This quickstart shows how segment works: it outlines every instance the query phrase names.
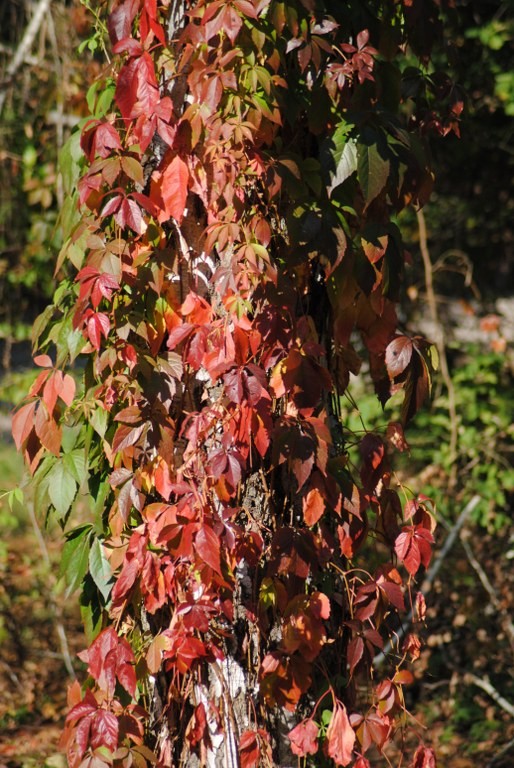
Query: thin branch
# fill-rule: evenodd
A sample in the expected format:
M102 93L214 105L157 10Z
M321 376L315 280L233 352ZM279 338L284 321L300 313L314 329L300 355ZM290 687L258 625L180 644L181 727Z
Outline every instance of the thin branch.
M420 250L424 266L426 291L429 309L434 326L436 337L434 341L438 352L442 377L448 393L448 409L450 425L449 460L451 467L449 479L450 489L455 486L457 478L457 466L456 462L458 442L458 429L455 388L450 374L445 344L444 331L438 312L433 282L433 268L428 247L426 221L422 208L416 211L418 221Z
M19 69L26 59L41 26L44 17L50 8L51 0L39 0L36 6L33 17L30 21L20 42L6 70L6 74L2 89L0 92L0 115L1 115L7 94L8 87Z
M514 717L514 706L501 695L496 688L492 685L488 679L484 678L480 678L471 673L466 673L463 678L464 683L470 683L480 688L484 691L505 711L512 717Z

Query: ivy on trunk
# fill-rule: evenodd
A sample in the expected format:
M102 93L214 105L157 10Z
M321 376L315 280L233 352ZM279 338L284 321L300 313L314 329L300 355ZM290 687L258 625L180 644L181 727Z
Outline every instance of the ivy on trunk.
M393 654L383 679L373 674L373 663L413 598L416 573L430 564L433 524L429 500L413 498L392 479L392 454L407 447L403 429L430 391L430 344L398 332L396 309L407 259L395 216L407 205L422 206L432 187L425 133L455 129L461 105L450 87L443 93L426 70L431 45L439 35L441 2L358 2L247 0L128 0L99 4L97 36L105 29L112 58L102 80L89 89L92 116L69 141L62 158L67 197L61 217L66 239L56 267L61 280L53 304L36 323L34 333L41 373L13 420L14 437L33 474L37 497L65 526L77 500L87 490L91 517L66 533L62 569L71 590L81 585L81 605L91 646L79 656L88 665L88 680L72 685L63 743L70 766L288 766L305 757L307 765L370 766L366 753L384 750L405 718L403 687L414 680L405 663L420 654L416 632ZM341 418L341 399L364 360L381 401L403 389L402 420L377 433L350 434ZM436 765L432 750L420 745L412 761L414 768ZM81 388L64 370L78 358L86 362Z

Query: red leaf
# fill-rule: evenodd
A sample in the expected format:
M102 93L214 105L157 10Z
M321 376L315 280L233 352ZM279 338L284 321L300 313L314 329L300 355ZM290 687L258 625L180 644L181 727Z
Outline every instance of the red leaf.
M411 361L413 350L413 343L411 339L405 336L398 336L389 343L385 352L385 363L390 378L393 379L401 375L405 370Z
M129 425L121 424L118 428L115 434L112 445L112 449L114 453L121 451L137 443L144 431L146 426L146 422L133 427Z
M121 40L130 36L132 27L132 23L136 15L140 5L139 0L126 0L109 13L107 25L110 39L113 46Z
M262 415L254 411L252 414L252 438L255 446L259 454L263 459L266 454L270 443L270 433L271 419L268 417L266 424L261 416Z
M81 283L79 298L84 299L91 295L92 305L96 309L104 296L110 301L113 290L117 290L120 286L118 280L115 276L108 273L101 273L97 268L88 265L79 272L76 279Z
M88 664L88 670L91 675L98 683L102 687L109 693L114 693L114 669L112 669L112 660L107 665L107 675L106 672L106 662L111 652L115 651L118 645L119 638L113 627L109 627L98 635L92 644L88 649L77 654L81 660Z
M99 351L101 342L101 338L102 334L106 339L110 329L110 322L108 316L103 313L95 313L90 309L86 314L86 331L88 339L96 350Z
M425 747L424 745L420 745L417 749L411 764L411 768L436 768L437 765L436 760L436 756L433 749Z
M91 728L91 735L90 744L93 749L104 746L111 750L115 750L118 744L119 721L113 713L99 709L95 715L93 721Z
M100 214L100 218L105 218L109 216L118 211L124 198L122 194L118 194L111 198L110 198L103 208Z
M288 735L291 745L291 752L299 757L303 757L309 754L316 754L318 750L318 726L310 718L299 723Z
M242 470L240 461L239 460L237 452L227 452L227 465L225 471L225 477L229 484L235 489L236 489L241 479Z
M142 56L130 59L122 68L119 74L116 89L115 97L121 113L125 120L131 120L142 115L151 116L160 99L159 92L155 75L154 63L149 53L145 52Z
M243 22L241 18L234 8L227 3L222 13L223 17L223 22L222 27L227 36L232 44L233 46L242 26Z
M327 731L327 748L328 756L333 759L337 766L344 766L348 765L352 758L353 749L355 741L355 733L349 721L345 706L337 701Z
M395 543L395 551L399 559L402 560L409 573L414 576L421 565L427 568L430 562L432 554L431 544L435 543L431 533L421 525L416 526L404 526Z
M90 120L84 127L82 131L80 142L81 148L91 163L97 155L104 159L110 156L114 150L121 150L121 143L119 135L117 131L111 123L97 120Z
M120 207L114 215L114 218L117 224L123 229L129 227L134 230L137 234L143 234L147 228L147 224L143 217L142 212L135 200L128 198L123 198Z
M187 165L177 154L163 171L156 171L152 174L151 199L161 208L158 218L160 224L172 217L180 224L183 218L187 198L189 178L189 171Z
M368 712L367 716L357 715L352 715L350 719L354 727L363 752L366 752L372 744L376 745L380 751L389 738L392 730L392 722L390 718L380 713Z
M258 734L254 731L246 731L240 736L239 747L241 768L255 768L258 766L261 752L258 738Z
M136 686L135 671L133 665L135 661L133 652L127 641L123 638L119 638L114 628L110 627L99 634L89 649L78 654L79 658L88 664L88 670L92 677L97 681L98 685L110 695L114 693L116 678L131 696L135 696Z
M225 392L230 401L237 404L241 403L243 396L243 380L241 368L235 367L224 374L223 379L225 386Z
M72 707L72 708L67 715L66 722L75 722L96 712L99 706L97 701L91 691L87 690L85 694L84 699Z
M172 479L169 465L161 458L154 472L154 478L155 488L166 501L169 500L172 489Z
M192 746L194 746L200 742L204 737L207 727L207 721L205 709L205 706L202 701L195 709L186 731L186 737Z
M14 413L12 419L12 433L17 449L20 450L23 444L28 437L34 425L34 421L35 411L37 403L35 402L27 403Z
M112 596L113 603L117 604L124 600L128 595L141 571L142 565L135 557L131 561L126 561L120 574L117 579L113 589Z
M350 676L353 675L355 668L363 656L364 650L364 641L361 636L357 636L352 639L348 645L347 659L349 666L349 670Z
M293 349L276 367L270 380L270 386L274 391L276 397L280 397L286 393L290 393L295 404L299 408L307 408L317 406L322 396L323 391L329 391L332 387L332 380L326 368L318 364L311 356L302 354L299 350Z
M133 652L128 642L122 637L117 650L117 655L116 676L124 689L133 697L135 697L137 680L134 666L135 660Z
M217 573L221 575L220 550L220 542L218 538L211 527L204 525L198 530L195 539L195 545L196 551L202 560L208 565Z

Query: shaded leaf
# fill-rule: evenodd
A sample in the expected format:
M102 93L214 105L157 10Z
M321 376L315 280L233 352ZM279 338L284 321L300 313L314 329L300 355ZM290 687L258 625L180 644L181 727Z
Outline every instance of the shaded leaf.
M359 143L357 146L357 155L358 177L367 206L377 197L384 188L389 177L390 171L390 164L389 160L382 157L376 144L371 144Z
M106 558L102 544L98 538L94 538L92 544L89 555L88 563L91 576L102 596L107 602L112 588L112 572L110 564Z

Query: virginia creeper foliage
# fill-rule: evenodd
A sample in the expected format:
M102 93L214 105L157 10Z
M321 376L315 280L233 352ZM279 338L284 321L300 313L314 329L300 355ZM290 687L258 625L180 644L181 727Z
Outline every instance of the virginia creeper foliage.
M72 686L63 744L71 767L208 765L231 766L289 765L305 756L306 764L368 767L406 720L403 687L414 680L404 662L419 655L419 638L412 632L381 677L372 673L374 660L415 595L415 574L430 563L433 523L426 498L411 499L392 482L391 456L408 447L402 430L429 393L431 348L423 339L398 333L396 308L407 256L395 217L407 205L423 205L433 185L425 144L427 132L456 130L460 105L448 81L423 74L439 29L439 2L425 0L361 2L246 0L125 0L98 4L110 60L105 76L88 94L92 114L62 153L63 176L69 193L61 218L67 238L56 267L61 280L55 299L33 329L41 373L13 422L14 437L33 473L37 499L66 524L76 500L87 492L92 516L67 532L62 569L71 590L78 587L91 646L80 655L90 677ZM400 422L391 423L384 434L350 435L340 417L341 398L364 359L381 402L400 389L405 393ZM65 369L79 357L86 362L81 389ZM412 766L435 765L432 751L420 745Z

